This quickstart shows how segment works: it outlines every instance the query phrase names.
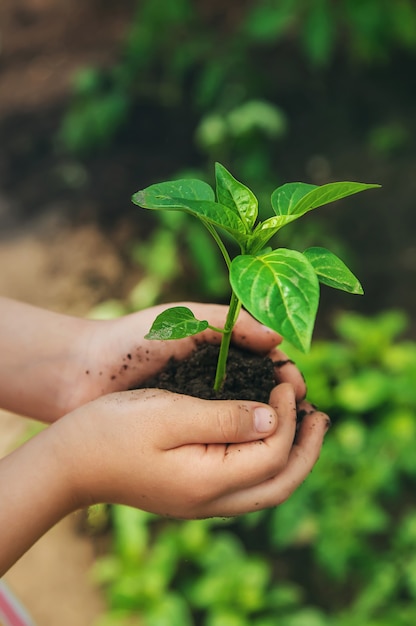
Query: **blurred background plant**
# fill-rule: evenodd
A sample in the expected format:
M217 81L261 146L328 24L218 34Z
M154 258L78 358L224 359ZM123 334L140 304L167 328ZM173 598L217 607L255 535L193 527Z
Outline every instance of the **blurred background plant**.
M67 147L77 153L109 145L120 126L127 122L131 109L138 99L167 107L185 104L199 119L198 137L204 149L225 151L225 144L236 142L257 130L272 138L278 137L285 131L285 121L279 109L267 102L267 96L275 95L276 84L269 84L274 67L258 65L259 53L274 54L278 46L289 42L292 50L303 55L312 68L322 68L331 64L338 55L345 55L354 64L376 64L388 61L398 49L416 51L416 8L411 0L399 0L393 4L387 0L342 0L336 3L326 0L261 0L246 2L241 6L231 1L226 9L215 2L209 7L202 2L179 0L161 8L159 0L141 0L137 5L118 63L106 70L85 68L75 76L73 103L62 125L61 137ZM240 159L252 159L251 155L237 149ZM253 166L256 176L264 171L261 163ZM266 98L266 102L252 102L253 98ZM220 152L217 158L223 160L225 155ZM262 151L258 157L266 159Z

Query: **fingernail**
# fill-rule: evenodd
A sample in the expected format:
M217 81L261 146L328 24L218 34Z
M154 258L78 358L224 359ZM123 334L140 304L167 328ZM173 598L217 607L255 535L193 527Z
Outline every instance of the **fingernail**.
M255 429L259 432L263 433L270 432L274 426L275 420L274 416L269 409L262 407L257 407L254 411L254 421Z

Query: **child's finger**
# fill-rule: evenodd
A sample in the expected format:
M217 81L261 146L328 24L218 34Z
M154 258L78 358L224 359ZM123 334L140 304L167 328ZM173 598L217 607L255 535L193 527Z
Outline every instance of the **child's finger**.
M235 516L248 512L277 506L287 500L290 496L305 480L313 468L319 457L324 437L329 427L330 422L328 416L317 411L305 415L298 435L296 443L293 447L286 466L281 472L274 477L252 487L240 490L217 499L213 505L209 515L220 516Z
M279 348L275 348L270 352L269 356L273 362L275 371L275 375L277 383L282 383L286 382L291 384L295 390L296 400L299 402L305 398L307 391L305 380L293 361L283 352Z

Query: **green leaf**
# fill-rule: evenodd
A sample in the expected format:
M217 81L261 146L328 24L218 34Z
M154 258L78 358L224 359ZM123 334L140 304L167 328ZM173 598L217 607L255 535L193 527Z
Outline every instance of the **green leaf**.
M320 247L312 247L304 251L304 254L314 268L320 282L326 285L355 294L363 294L363 288L358 280L341 259L327 249Z
M146 188L135 193L132 198L133 202L144 208L170 208L173 206L172 199L181 200L198 200L215 201L215 193L209 184L203 181L196 179L182 179L153 184Z
M280 216L285 215L295 215L295 208L301 199L312 191L319 188L315 185L298 182L300 183L287 183L277 188L271 195L271 203L276 215Z
M380 185L354 182L335 182L319 186L311 185L304 183L288 183L276 189L273 193L271 197L272 206L277 215L293 215L299 217L313 209L365 190L380 187Z
M280 229L287 224L297 219L297 216L285 215L273 216L258 224L252 235L249 250L253 254L261 250Z
M172 307L164 311L156 317L149 332L145 337L146 339L159 340L163 340L180 339L200 333L208 327L208 322L197 320L191 310L186 307L179 306L177 307Z
M201 219L207 221L213 225L222 228L234 236L237 241L245 241L247 238L245 226L241 219L227 207L216 202L202 201L195 201L189 200L183 202L181 209Z
M235 179L226 168L217 162L215 165L216 185L217 197L219 203L226 206L238 214L246 226L248 231L252 230L258 214L258 200L250 189Z
M246 232L245 225L237 213L226 206L215 202L215 196L211 187L205 182L195 179L185 179L183 180L163 182L150 186L143 190L139 191L132 196L133 203L143 208L158 210L178 210L186 212L225 230L234 236L239 242Z
M240 255L232 261L230 272L230 281L233 289L247 310L262 323L278 332L297 348L305 352L309 349L319 301L319 282L314 269L303 254L296 251L281 248L262 256Z

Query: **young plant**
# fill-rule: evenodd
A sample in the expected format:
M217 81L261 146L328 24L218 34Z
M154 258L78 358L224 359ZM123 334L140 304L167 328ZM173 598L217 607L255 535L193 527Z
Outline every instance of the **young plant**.
M271 195L272 215L263 221L258 221L258 202L253 192L233 177L223 165L215 163L216 192L204 181L193 179L170 181L152 185L134 194L131 200L137 205L146 209L183 211L198 218L208 230L216 242L223 256L229 272L231 299L224 328L215 328L206 320L197 320L191 310L185 307L171 307L156 318L146 338L159 340L178 339L193 335L210 328L222 334L214 386L215 391L221 389L226 374L226 364L232 331L242 305L261 323L278 332L297 348L305 352L309 349L319 301L319 282L355 294L362 294L363 290L358 280L341 260L325 248L311 247L302 252L283 248L273 249L267 245L280 229L313 209L379 185L354 182L336 182L319 186L302 183L287 183L277 188ZM240 252L232 258L227 243L231 240L238 245Z

